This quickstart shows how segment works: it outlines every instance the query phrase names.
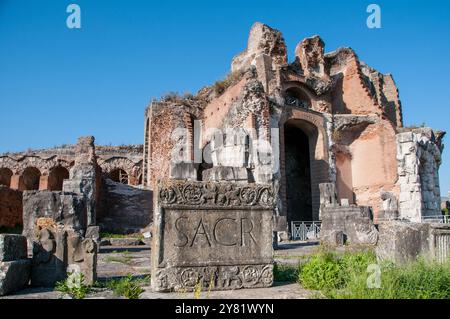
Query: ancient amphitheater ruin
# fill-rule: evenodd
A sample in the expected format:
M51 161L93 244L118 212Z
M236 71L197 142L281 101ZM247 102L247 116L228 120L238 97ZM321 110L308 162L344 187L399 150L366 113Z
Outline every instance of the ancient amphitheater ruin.
M278 243L304 236L315 236L332 245L363 244L376 246L379 258L400 262L424 253L444 260L448 256L450 228L441 222L439 176L444 132L424 127L403 127L400 97L392 75L382 74L361 61L352 49L344 48L325 54L325 44L319 36L303 39L295 49L295 62L288 63L286 44L280 32L257 22L251 29L247 48L232 60L230 76L202 89L195 95L170 95L151 103L145 111L143 146L108 147L95 145L93 137L82 137L76 144L52 149L0 155L0 226L11 227L23 225L23 236L6 235L0 242L0 261L9 262L9 274L21 279L0 279L0 285L9 280L8 289L0 289L5 295L27 284L51 286L65 277L69 266L76 264L91 282L95 281L97 253L101 231L126 234L152 231L152 286L155 291L191 290L199 282L215 290L268 287L273 283L273 249ZM11 256L8 260L1 250L8 250ZM27 256L26 244L33 251Z

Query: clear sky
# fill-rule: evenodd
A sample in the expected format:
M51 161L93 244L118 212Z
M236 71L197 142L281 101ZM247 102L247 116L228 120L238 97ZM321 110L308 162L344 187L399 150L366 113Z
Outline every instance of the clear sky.
M305 37L318 34L325 40L327 52L342 46L351 46L364 62L384 73L392 73L400 90L403 107L405 125L425 123L434 128L450 131L449 103L450 1L405 1L353 0L349 1L255 0L200 1L96 0L0 0L0 152L24 150L28 148L41 148L74 143L79 135L95 135L98 144L139 144L143 142L144 109L150 100L170 91L192 92L228 74L231 58L245 48L249 29L256 20L283 31L292 58L296 44ZM68 29L66 25L66 6L76 2L81 8L82 29ZM368 29L366 8L371 2L381 6L382 29ZM450 190L450 148L443 155L444 164L441 169L441 186L443 196Z

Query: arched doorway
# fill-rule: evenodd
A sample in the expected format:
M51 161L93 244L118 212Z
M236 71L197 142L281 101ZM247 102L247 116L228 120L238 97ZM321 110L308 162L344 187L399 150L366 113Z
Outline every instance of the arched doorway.
M7 186L5 187L10 187L11 183L11 178L13 174L11 170L7 168L0 168L0 185Z
M108 174L110 179L117 183L119 183L127 185L129 184L129 179L128 175L126 171L122 169L115 169Z
M39 190L40 179L41 175L40 171L37 168L33 167L27 167L22 174L22 181L21 185L20 190Z
M294 120L286 123L284 127L285 153L286 194L287 206L287 219L289 224L293 221L313 221L312 193L311 176L311 153L310 136L304 131L304 122Z
M69 172L66 168L59 166L51 170L49 176L48 189L52 191L61 191L63 187L63 182L65 179L69 179Z

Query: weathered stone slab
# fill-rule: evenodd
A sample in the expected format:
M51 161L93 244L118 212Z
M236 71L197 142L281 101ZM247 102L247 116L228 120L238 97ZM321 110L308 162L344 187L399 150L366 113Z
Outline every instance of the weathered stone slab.
M373 223L372 216L369 207L359 206L330 206L322 208L322 224L320 236L322 241L332 245L341 245L345 243L352 244L363 244L376 245L378 238L378 232Z
M118 234L127 234L136 233L147 227L151 224L153 205L153 192L148 190L138 188L128 185L117 183L105 177L101 190L102 198L99 202L101 205L97 218L97 222L103 232ZM91 237L87 235L85 237Z
M28 238L33 238L33 233L38 219L43 218L48 218L53 219L55 223L60 223L65 225L69 225L76 230L81 230L85 228L86 222L85 217L86 207L85 202L81 196L75 194L69 193L46 191L26 191L23 195L23 211L24 229L23 234Z
M25 287L29 282L30 277L31 261L27 259L20 260L5 262L0 262L0 296L3 296L19 290Z
M439 262L445 262L450 259L450 224L426 223L414 223L402 221L387 221L379 224L379 242L376 249L376 253L379 260L383 261L385 260L393 262L397 264L405 264L418 259L419 257L433 260Z
M26 237L19 235L11 235L8 234L4 235L0 235L0 262L6 262L23 259L27 259L27 242Z
M159 190L158 202L154 217L155 233L152 250L152 287L155 291L192 290L197 284L208 290L227 290L245 288L270 287L273 282L273 227L274 193L271 186L258 184L208 183L197 182L185 183L172 181L163 183Z
M405 264L415 260L420 256L429 257L430 244L429 239L430 224L422 223L414 223L398 221L386 221L381 223L378 225L379 233L379 240L376 249L377 258L382 261L390 261L399 264Z

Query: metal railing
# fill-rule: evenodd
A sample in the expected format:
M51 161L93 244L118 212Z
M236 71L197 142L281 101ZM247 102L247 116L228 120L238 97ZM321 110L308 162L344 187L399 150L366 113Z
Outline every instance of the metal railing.
M303 221L297 222L293 221L291 224L291 240L306 241L311 240L318 239L320 235L322 221Z
M422 222L430 223L449 224L450 224L450 216L446 215L437 215L435 216L423 216L422 218Z

